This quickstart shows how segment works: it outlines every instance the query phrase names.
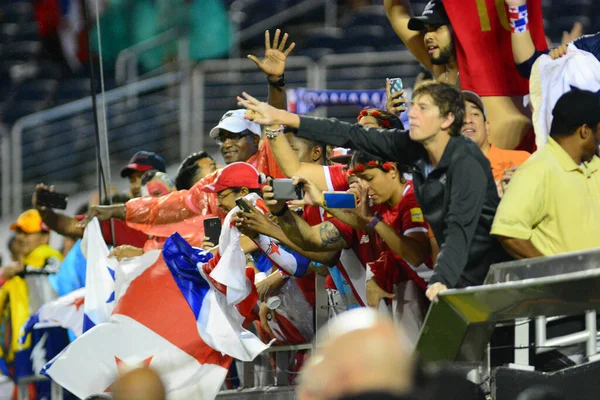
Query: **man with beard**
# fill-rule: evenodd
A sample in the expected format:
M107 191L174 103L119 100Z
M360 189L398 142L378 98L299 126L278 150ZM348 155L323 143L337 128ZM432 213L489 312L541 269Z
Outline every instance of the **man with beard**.
M482 96L491 121L490 141L499 148L513 149L519 145L532 126L530 117L522 104L522 96L528 93L527 81L519 77L515 66L503 54L511 51L510 30L504 7L498 8L493 1L488 6L485 0L469 2L454 0L446 0L443 5L441 0L431 0L426 6L421 16L413 17L409 0L384 0L386 12L392 26L400 38L418 61L431 70L436 80L458 86L475 92ZM541 19L541 4L531 8L529 20L534 41L541 47L545 40ZM472 24L470 17L480 18L480 24ZM481 52L484 47L495 48L490 52ZM457 24L458 20L465 20L464 24Z

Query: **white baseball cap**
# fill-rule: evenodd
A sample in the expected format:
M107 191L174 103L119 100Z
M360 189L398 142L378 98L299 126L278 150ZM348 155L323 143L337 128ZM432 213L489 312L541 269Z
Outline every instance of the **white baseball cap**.
M218 125L212 129L209 134L211 138L217 137L221 129L234 133L238 133L243 131L248 130L260 137L261 135L261 129L260 125L244 118L246 111L245 109L239 109L237 110L230 110L224 114L220 120Z

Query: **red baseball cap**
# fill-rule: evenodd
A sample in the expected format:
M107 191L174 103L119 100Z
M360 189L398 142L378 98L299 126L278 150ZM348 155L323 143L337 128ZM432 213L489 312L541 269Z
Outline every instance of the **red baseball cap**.
M145 172L151 169L159 170L157 171L162 172L166 172L165 164L163 159L154 152L140 151L135 153L127 165L122 169L120 174L124 179L136 171L141 172Z
M218 193L229 188L240 188L244 187L250 189L257 189L262 187L260 180L260 174L254 166L245 162L235 162L230 164L229 164L219 171L217 177L213 183L203 186L202 190L206 192Z

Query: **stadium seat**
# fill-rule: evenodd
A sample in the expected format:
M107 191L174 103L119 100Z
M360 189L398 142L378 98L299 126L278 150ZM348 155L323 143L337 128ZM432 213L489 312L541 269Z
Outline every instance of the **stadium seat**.
M16 101L26 100L49 100L57 86L57 82L54 80L45 80L39 79L37 80L29 81L24 83L20 86L18 91Z
M10 2L8 5L4 6L4 22L12 23L16 23L18 24L23 22L32 20L33 10L33 5L29 2Z
M28 41L24 42L13 42L6 46L5 57L11 60L18 61L27 61L32 59L38 55L41 51L41 46L40 42Z
M21 24L15 36L14 41L36 41L40 39L38 25L34 22L30 23L25 23Z

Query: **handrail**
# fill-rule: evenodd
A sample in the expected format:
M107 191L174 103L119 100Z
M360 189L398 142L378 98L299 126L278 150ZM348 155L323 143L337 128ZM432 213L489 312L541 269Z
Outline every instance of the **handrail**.
M162 33L123 50L118 54L115 66L115 79L118 84L128 83L137 70L137 60L139 55L149 51L165 44L176 40L183 36L182 28L176 27Z
M83 111L92 109L93 106L91 97L87 97L82 99L53 108L42 111L23 117L16 121L11 130L12 166L12 186L2 184L2 195L12 199L11 213L6 212L3 208L2 213L6 215L16 215L22 211L22 192L23 188L22 175L22 133L25 128L34 127L38 125ZM125 99L132 93L141 94L182 81L182 72L173 72L111 90L105 93L105 100L107 104L121 99ZM3 170L2 174L6 174Z
M242 12L243 8L253 2L246 0L236 0L230 7L230 20L234 25L234 41L230 51L230 58L240 58L240 43L250 38L263 33L266 30L281 25L287 21L302 15L322 5L325 5L325 26L335 26L337 23L337 5L335 0L306 0L290 7L259 22L242 30L239 29L240 19L238 14Z

